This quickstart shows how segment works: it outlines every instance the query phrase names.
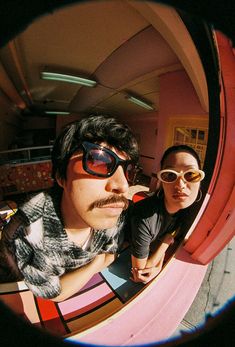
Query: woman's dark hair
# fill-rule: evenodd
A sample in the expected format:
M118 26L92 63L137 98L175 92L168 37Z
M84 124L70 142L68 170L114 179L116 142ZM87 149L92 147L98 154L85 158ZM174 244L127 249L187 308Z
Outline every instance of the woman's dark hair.
M134 162L138 162L139 151L137 142L132 132L128 126L119 122L117 119L111 117L100 115L95 115L93 116L85 117L80 120L72 122L65 126L55 141L52 152L52 175L54 179L57 174L59 178L66 179L66 174L68 162L72 155L80 148L83 141L88 141L94 143L99 143L104 142L122 152L125 152Z
M201 162L199 156L195 150L191 147L187 145L176 145L168 148L164 153L160 162L161 169L163 169L164 165L164 163L166 159L171 153L180 152L186 152L192 155L197 161L199 169L201 169Z

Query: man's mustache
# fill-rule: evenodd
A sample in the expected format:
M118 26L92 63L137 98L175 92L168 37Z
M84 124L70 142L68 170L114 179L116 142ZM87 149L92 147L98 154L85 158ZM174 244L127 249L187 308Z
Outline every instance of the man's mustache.
M129 205L129 201L126 197L117 195L113 195L107 198L97 200L92 203L91 204L88 209L88 211L90 211L95 208L100 208L106 205L108 205L118 203L123 203L124 205L123 210L127 209L128 205Z

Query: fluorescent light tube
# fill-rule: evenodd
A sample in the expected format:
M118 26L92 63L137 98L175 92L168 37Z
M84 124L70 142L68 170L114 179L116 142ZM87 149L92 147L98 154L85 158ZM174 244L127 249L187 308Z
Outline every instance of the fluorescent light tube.
M71 112L63 111L56 111L50 110L52 111L47 110L49 111L45 111L45 114L52 115L69 115L70 113Z
M96 81L84 78L71 75L58 73L50 72L43 71L42 73L41 71L41 78L45 80L50 80L59 81L77 84L83 85L89 87L95 87L97 83Z
M150 110L154 110L153 106L152 106L149 104L148 104L145 102L137 98L132 96L128 96L127 99L133 103L138 105L146 109Z

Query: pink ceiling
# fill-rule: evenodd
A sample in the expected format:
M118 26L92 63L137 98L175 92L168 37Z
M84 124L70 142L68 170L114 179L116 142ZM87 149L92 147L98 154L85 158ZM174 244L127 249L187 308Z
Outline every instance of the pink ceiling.
M149 26L138 33L119 47L98 67L93 76L99 83L99 86L94 89L81 88L72 102L69 109L82 111L88 107L89 103L93 105L106 97L116 93L118 89L136 79L153 71L179 62L176 56L172 52L167 44L153 27Z
M157 27L161 28L163 19L165 19L165 26L172 34L179 29L180 20L173 22L179 17L173 8L164 8L163 13L161 6L157 4L153 5L143 1L134 1L96 1L70 6L43 17L36 21L12 42L0 51L0 61L12 85L12 92L9 92L9 87L2 86L16 105L26 105L26 108L35 112L47 109L69 110L75 113L88 112L110 112L113 108L116 113L121 112L138 115L144 111L138 106L134 106L125 98L126 92L136 95L152 104L155 110L158 110L159 88L159 77L162 73L184 69L181 56L177 54L173 42L164 37L162 30L158 31ZM40 73L45 67L64 72L73 72L79 75L91 76L96 79L98 83L94 89L60 82L46 81L40 80ZM180 28L180 33L187 30Z

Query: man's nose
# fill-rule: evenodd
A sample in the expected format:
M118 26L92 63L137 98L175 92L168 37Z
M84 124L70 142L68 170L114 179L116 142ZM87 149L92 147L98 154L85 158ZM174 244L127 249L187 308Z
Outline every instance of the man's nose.
M120 166L118 166L118 167L112 176L108 178L108 180L106 186L106 190L112 192L119 194L122 193L122 194L127 192L129 188L129 185L125 175L124 172L123 168Z

